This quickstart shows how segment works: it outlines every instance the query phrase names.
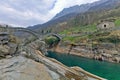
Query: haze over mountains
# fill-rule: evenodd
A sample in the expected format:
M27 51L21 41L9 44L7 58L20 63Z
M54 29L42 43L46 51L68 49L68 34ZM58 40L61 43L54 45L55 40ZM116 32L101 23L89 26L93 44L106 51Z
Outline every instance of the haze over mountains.
M52 31L54 32L56 30L54 29L53 31L53 26L55 29L55 27L60 28L66 27L70 27L74 25L74 27L77 23L77 25L86 25L92 23L93 23L97 20L98 21L101 19L109 17L107 16L112 17L117 16L119 17L120 15L118 14L119 12L120 4L120 0L101 0L93 3L85 4L78 6L78 5L68 8L66 8L55 16L53 19L44 24L40 24L33 26L32 26L28 28L36 30L40 32L42 31L40 30L44 30L44 27L46 30L46 26L47 27L49 31L47 32ZM78 22L77 21L75 25L74 21L75 23L76 19L80 20ZM88 14L89 16L89 17L91 20L88 19ZM112 11L115 11L113 14Z

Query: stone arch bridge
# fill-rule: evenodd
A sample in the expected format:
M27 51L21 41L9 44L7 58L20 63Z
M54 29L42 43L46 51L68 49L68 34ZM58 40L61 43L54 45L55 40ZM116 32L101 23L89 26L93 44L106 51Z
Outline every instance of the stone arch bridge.
M0 32L8 32L9 33L13 32L20 31L32 34L34 36L37 38L39 38L39 34L36 32L29 29L16 27L0 27Z
M40 34L32 30L26 28L14 27L0 27L0 32L10 32L8 33L12 32L21 31L29 33L36 37L37 39L41 39L41 40L48 36L52 36L56 37L59 41L62 39L62 36L58 34L53 33L49 33L44 35L40 35Z

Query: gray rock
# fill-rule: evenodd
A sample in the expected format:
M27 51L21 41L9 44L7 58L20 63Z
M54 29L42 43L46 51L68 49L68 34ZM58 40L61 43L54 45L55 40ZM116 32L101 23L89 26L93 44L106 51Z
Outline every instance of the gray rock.
M51 76L50 76L46 70L46 68L42 63L38 63L32 60L19 56L18 57L14 57L9 59L4 59L0 60L0 80L52 80Z
M0 80L70 80L76 78L81 80L85 80L87 79L82 76L76 71L68 67L66 67L58 62L54 60L50 60L44 57L42 59L42 55L41 58L41 62L38 62L40 63L34 61L34 60L29 59L22 56L15 56L17 57L13 57L8 59L1 59L0 62Z
M10 51L9 53L10 47L6 45L0 45L0 56L4 57L4 55L6 55L10 53Z
M7 58L0 60L0 80L90 80L85 76L87 75L82 76L80 70L79 72L71 68L66 66L59 62L55 60L44 56L45 54L46 56L47 52L45 42L44 42L40 40L37 40L35 41L25 45L17 46L17 44L13 44L3 45L0 46L0 50L2 53L0 54L5 54L4 56L6 57ZM8 57L5 56L7 55L6 54L9 56L11 57ZM13 54L15 53L16 55ZM18 52L18 56L17 54ZM18 51L17 49L18 48ZM15 56L12 56L13 55Z

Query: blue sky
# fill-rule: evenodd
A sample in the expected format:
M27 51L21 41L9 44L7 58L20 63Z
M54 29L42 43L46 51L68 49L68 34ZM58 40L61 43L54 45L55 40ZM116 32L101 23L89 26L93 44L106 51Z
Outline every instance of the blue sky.
M0 23L3 24L9 24L15 26L21 26L25 27L33 25L40 24L47 22L49 20L62 10L65 8L71 7L71 6L83 4L88 3L90 3L98 0L1 0L0 3Z

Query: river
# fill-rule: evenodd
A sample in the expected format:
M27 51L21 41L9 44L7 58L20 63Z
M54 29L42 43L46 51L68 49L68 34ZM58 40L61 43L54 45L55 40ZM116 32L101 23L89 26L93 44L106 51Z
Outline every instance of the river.
M72 55L64 54L54 53L56 52L47 52L49 53L48 56L49 57L54 58L59 61L66 65L67 66L71 67L76 66L78 66L89 72L99 76L105 78L109 80L120 80L120 64L116 63L103 62L91 59L89 59L85 58Z

